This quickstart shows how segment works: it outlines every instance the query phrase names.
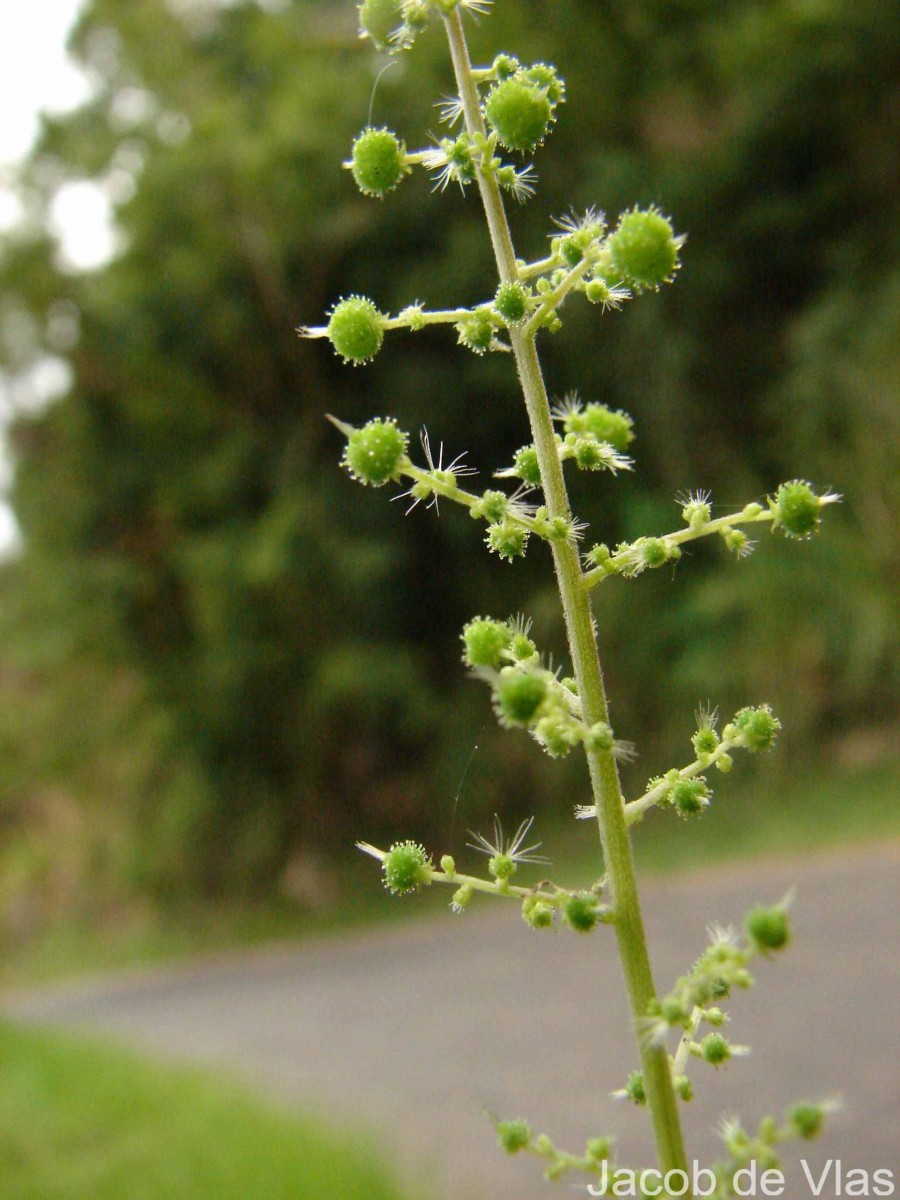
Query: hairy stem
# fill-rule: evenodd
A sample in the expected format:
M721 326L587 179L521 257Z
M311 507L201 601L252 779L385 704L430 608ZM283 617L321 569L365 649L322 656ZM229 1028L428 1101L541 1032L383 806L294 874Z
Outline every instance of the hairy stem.
M609 750L587 751L587 755L617 939L642 1063L646 1091L661 1170L686 1169L687 1165L667 1049L663 1046L650 1046L640 1030L655 995L634 871L634 863L616 762ZM568 641L586 725L608 720L608 709L589 598L577 550L567 543L557 543L552 548ZM533 334L512 329L510 335L540 469L545 500L551 517L572 518L553 429L550 408ZM444 17L455 75L469 135L486 133L458 7ZM517 278L516 258L497 180L478 170L478 182L501 281Z

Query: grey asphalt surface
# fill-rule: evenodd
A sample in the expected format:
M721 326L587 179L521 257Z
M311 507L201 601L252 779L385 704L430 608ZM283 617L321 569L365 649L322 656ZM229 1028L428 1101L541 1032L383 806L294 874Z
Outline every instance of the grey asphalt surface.
M105 1034L159 1056L221 1066L275 1098L341 1123L360 1118L383 1137L385 1158L401 1164L416 1200L524 1200L581 1194L566 1184L545 1184L536 1159L509 1158L498 1149L487 1113L526 1117L563 1147L581 1151L585 1137L614 1130L618 1159L626 1166L651 1161L645 1111L607 1096L635 1066L612 933L604 927L587 937L527 930L513 905L485 899L462 917L438 916L349 935L2 997L8 1017ZM753 1054L715 1070L698 1062L693 1069L696 1098L685 1110L689 1155L708 1162L720 1153L714 1130L721 1113L738 1111L748 1125L800 1098L841 1097L843 1107L821 1138L785 1155L786 1197L814 1195L798 1161L803 1156L817 1179L832 1158L846 1170L888 1168L900 1187L897 898L900 846L879 849L653 881L643 887L651 949L660 990L686 969L702 948L709 922L737 922L753 903L777 901L794 884L794 942L785 954L759 964L756 988L730 1001L730 1039L753 1046ZM821 1196L839 1196L832 1166Z

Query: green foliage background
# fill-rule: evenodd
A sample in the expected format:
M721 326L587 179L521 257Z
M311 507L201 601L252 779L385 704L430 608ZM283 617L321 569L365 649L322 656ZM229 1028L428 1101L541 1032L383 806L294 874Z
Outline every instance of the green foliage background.
M166 6L163 0L91 0L71 44L95 81L94 98L75 114L48 122L21 178L28 216L0 250L0 367L13 383L49 354L69 360L74 382L61 401L15 419L15 502L25 552L2 569L1 892L9 928L20 933L75 906L98 911L125 898L275 891L310 850L343 854L355 837L442 836L500 810L564 809L583 796L577 769L548 764L529 741L495 730L485 691L464 679L456 637L472 614L533 614L539 642L560 659L563 641L543 549L513 567L488 556L465 513L414 511L361 491L335 467L341 445L324 412L355 422L388 413L481 469L483 483L529 437L508 358L467 356L444 331L391 337L374 365L353 371L292 331L357 289L393 311L418 298L435 307L487 299L496 284L476 201L415 176L384 204L361 198L339 164L366 117L380 60L357 36L351 2ZM896 694L896 445L900 286L896 224L898 14L881 0L561 0L498 4L471 31L476 59L503 49L560 65L570 97L538 162L539 196L513 216L519 254L540 256L555 217L593 204L613 216L635 202L659 204L689 236L677 285L609 317L572 302L561 334L541 344L550 388L627 409L637 422L634 478L574 480L575 509L606 542L675 527L677 491L707 487L722 507L761 497L797 474L846 496L812 546L767 537L750 563L736 564L715 547L700 547L673 572L604 584L595 603L618 735L638 741L632 785L685 755L695 705L770 702L785 720L781 770L796 772L857 747L876 755ZM117 190L122 251L105 269L83 275L64 270L44 218L61 182L88 178ZM418 148L438 128L433 102L452 87L437 29L377 83L372 114Z

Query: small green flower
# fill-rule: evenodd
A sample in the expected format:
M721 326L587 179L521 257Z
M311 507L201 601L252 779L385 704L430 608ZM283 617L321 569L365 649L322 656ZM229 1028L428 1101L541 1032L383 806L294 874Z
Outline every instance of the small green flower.
M759 707L749 707L742 709L736 714L734 724L743 735L746 748L753 752L765 751L771 748L781 727L781 723L766 704Z
M346 362L351 362L356 365L368 362L377 354L383 343L385 318L370 299L356 295L338 302L331 313L326 333L336 353Z
M591 893L577 893L566 898L562 909L565 920L574 931L584 933L590 932L596 925L599 917L597 900Z
M396 188L402 180L411 170L406 160L406 146L394 133L387 129L365 128L352 143L351 170L358 187L363 194L381 199Z
M711 792L702 776L689 779L682 779L675 783L670 792L670 802L679 815L686 817L698 815L709 805Z
M494 343L496 330L494 322L496 318L487 310L478 310L467 315L455 325L459 343L479 355L483 354L491 348Z
M499 1145L508 1153L512 1154L526 1148L530 1143L533 1135L531 1127L524 1119L497 1122L496 1127Z
M471 667L496 668L500 666L503 653L510 645L512 634L508 623L486 618L476 617L465 626L462 635L464 646L463 659Z
M510 561L525 554L529 536L528 530L513 521L504 520L499 523L490 525L487 531L486 542L489 548L505 560Z
M614 1094L616 1097L627 1098L637 1105L646 1105L646 1094L643 1075L641 1071L634 1071L630 1075L624 1088Z
M505 840L499 816L494 815L494 838L493 843L482 835L469 830L469 835L476 840L466 844L472 849L489 856L488 870L493 877L499 881L506 881L513 875L518 864L550 864L545 856L533 853L540 848L540 841L527 846L522 845L534 822L534 816L524 820L511 838Z

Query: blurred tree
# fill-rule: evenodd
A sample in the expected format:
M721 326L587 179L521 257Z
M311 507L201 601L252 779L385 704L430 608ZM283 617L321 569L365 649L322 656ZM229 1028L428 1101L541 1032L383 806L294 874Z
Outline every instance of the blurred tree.
M64 794L86 829L80 871L163 892L272 886L296 849L383 835L414 812L421 837L449 826L454 795L477 738L491 739L491 752L474 758L462 825L522 795L532 802L552 781L536 748L488 730L482 695L464 687L453 633L475 612L508 613L530 572L481 555L470 521L363 501L334 465L340 442L321 418L329 410L351 421L390 412L483 469L501 465L527 437L506 359L462 360L445 334L393 338L371 368L342 369L322 344L299 345L293 327L317 319L340 294L359 289L393 310L421 295L432 305L479 299L494 291L480 225L457 193L429 199L429 180L413 178L383 207L359 197L337 163L368 113L422 145L437 120L425 101L450 86L439 36L430 35L372 88L381 63L356 39L353 4L306 0L277 5L91 0L71 44L95 84L92 100L76 113L49 121L21 177L28 216L0 252L0 367L15 381L52 357L69 361L73 383L61 401L17 419L15 503L26 548L3 572L3 698L13 717L25 695L39 695L39 720L7 722L3 819L27 825L39 797ZM577 506L609 541L671 526L677 489L709 487L721 504L740 503L799 472L846 495L838 529L801 553L774 542L751 571L702 549L675 574L602 587L597 605L621 734L654 725L642 747L645 772L716 681L715 703L785 702L797 745L887 713L897 691L892 601L896 360L900 314L895 216L898 18L879 0L556 1L552 24L538 6L500 4L472 35L486 57L499 44L565 65L570 100L540 162L540 199L514 216L520 253L540 253L552 214L595 203L613 214L637 200L658 202L691 234L679 287L605 321L574 305L561 338L545 344L549 374L560 394L573 387L635 415L639 472L630 481L575 481ZM52 198L66 181L95 180L114 201L123 245L112 263L90 274L68 270L48 229ZM543 644L560 646L556 615L535 583L531 605Z

